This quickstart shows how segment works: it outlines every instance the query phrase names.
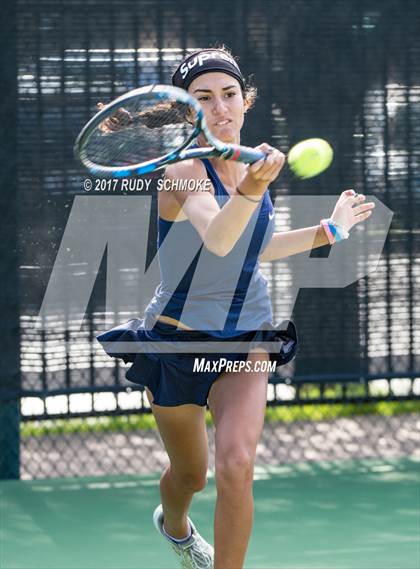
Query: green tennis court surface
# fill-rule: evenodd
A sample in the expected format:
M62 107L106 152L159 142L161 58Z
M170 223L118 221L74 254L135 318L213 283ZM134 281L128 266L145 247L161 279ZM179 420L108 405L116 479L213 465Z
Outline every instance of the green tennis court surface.
M248 569L418 569L420 565L419 539L419 474L420 460L405 459L304 463L256 470L255 491L255 524L246 564ZM0 568L7 569L166 569L178 566L171 550L153 528L151 518L154 507L159 503L158 477L119 476L110 478L58 479L32 482L10 481L1 484L1 547ZM204 537L211 538L215 491L214 479L210 478L207 489L195 497L191 513L193 520Z

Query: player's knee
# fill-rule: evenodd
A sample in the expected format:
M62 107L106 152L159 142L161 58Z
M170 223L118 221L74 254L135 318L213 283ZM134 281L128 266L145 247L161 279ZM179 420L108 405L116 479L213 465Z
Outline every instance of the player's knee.
M178 483L186 491L194 493L200 492L206 487L207 483L207 479L206 472L184 472L177 474L175 477L177 485Z
M219 489L225 488L230 491L237 489L240 490L247 486L252 485L254 466L254 455L246 449L237 448L227 452L223 453L218 457L216 457L216 483Z

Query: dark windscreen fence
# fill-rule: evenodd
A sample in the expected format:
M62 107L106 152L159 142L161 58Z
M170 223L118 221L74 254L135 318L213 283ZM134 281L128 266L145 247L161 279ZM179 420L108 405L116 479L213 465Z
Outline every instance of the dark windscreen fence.
M245 1L198 3L176 0L126 2L15 0L16 28L7 30L9 56L1 72L17 95L12 104L5 99L1 103L3 131L17 132L2 145L3 167L3 217L7 222L4 250L2 328L8 339L2 350L7 367L2 370L1 420L16 424L16 401L20 400L22 478L118 471L116 456L95 468L88 458L73 471L57 469L51 456L73 456L72 448L88 453L90 432L106 434L108 447L133 426L139 410L150 411L144 394L125 381L125 366L107 357L94 338L101 330L138 316L137 274L147 268L128 263L121 270L118 298L110 309L105 303L110 256L105 242L94 269L77 248L63 246L69 221L82 199L89 203L89 215L79 221L85 242L93 242L95 207L106 196L126 200L127 207L143 199L150 219L144 239L128 235L146 249L146 267L156 252L156 194L127 189L123 196L87 174L73 156L73 143L82 126L96 112L98 102L106 103L133 88L154 83L170 84L170 72L185 54L198 48L226 44L238 58L242 70L258 89L258 101L246 116L241 143L252 146L265 141L285 151L301 139L316 137L328 139L336 153L331 167L321 176L303 182L282 174L269 190L276 203L276 230L285 231L316 225L333 211L313 212L300 200L302 211L288 205L287 197L337 196L349 187L381 201L394 215L379 259L369 259L369 269L346 287L301 287L296 300L294 265L287 259L261 265L271 293L275 320L292 317L298 328L300 347L297 357L270 379L269 406L291 409L283 424L305 424L313 406L331 405L331 420L341 415L337 409L345 404L376 413L380 402L413 405L420 394L420 189L420 13L417 1L271 0L261 3ZM59 286L69 288L62 302L41 315L42 326L35 325L61 251L66 259L66 274ZM78 307L71 302L91 277L92 291ZM311 251L311 261L325 262L331 253L330 246ZM391 417L388 431L403 437L402 419ZM16 468L4 466L2 477L16 477ZM85 179L92 181L90 192L85 191Z

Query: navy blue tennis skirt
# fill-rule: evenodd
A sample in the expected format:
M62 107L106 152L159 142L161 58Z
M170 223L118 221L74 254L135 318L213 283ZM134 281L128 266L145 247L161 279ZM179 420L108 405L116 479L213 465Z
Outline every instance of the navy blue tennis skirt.
M97 338L108 355L132 364L126 373L126 379L149 389L154 397L154 404L168 407L186 404L206 405L209 392L212 385L223 371L216 370L217 364L223 357L223 362L246 361L251 348L263 344L265 351L268 342L270 360L276 362L276 367L284 365L292 360L296 354L298 343L296 328L292 321L286 320L276 327L268 325L257 331L248 331L237 336L218 339L203 331L180 330L176 326L157 320L152 329L146 329L142 319L134 319L100 334ZM202 347L215 342L232 342L225 349L235 346L234 352L225 351L204 353ZM173 342L181 342L183 346L191 344L191 353L186 353L185 348L179 352ZM204 358L205 365L199 371L195 360ZM200 352L194 352L194 344L202 346ZM156 342L160 349L153 352L154 346L149 342ZM148 348L142 352L146 344Z

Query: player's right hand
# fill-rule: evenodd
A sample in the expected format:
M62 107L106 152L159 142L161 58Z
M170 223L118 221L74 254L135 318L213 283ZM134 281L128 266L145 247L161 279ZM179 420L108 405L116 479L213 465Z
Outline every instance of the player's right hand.
M267 155L265 157L248 166L248 170L247 175L251 176L256 182L265 182L267 185L277 178L286 161L286 156L282 152L266 143L262 143L255 148L262 151Z

